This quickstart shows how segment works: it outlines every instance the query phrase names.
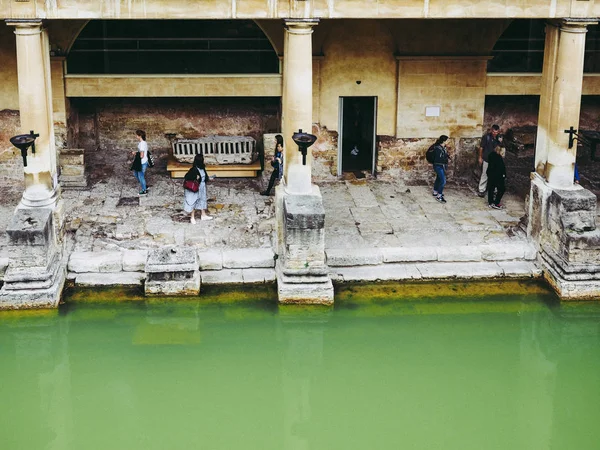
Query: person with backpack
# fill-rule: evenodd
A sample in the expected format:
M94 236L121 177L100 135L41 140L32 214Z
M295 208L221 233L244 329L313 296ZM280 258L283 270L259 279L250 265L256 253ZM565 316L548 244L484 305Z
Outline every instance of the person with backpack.
M443 192L446 182L446 177L447 165L449 158L446 148L446 142L449 136L441 135L427 152L427 157L428 161L432 161L433 167L436 174L436 178L434 183L432 195L441 203L446 203Z
M488 178L487 184L488 190L488 204L490 208L497 209L503 209L503 205L500 203L505 190L505 186L506 170L504 161L505 149L498 145L493 152L488 157L488 162L486 174Z

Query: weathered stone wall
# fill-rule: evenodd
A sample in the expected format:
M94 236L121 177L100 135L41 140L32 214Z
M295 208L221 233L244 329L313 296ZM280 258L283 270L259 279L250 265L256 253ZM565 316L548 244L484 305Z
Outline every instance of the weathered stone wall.
M136 149L138 141L135 135L136 128L146 130L149 147L157 159L165 160L170 144L164 133L176 133L179 137L190 138L214 135L251 136L256 139L258 151L262 151L263 133L280 132L280 102L278 98L257 99L251 98L173 99L112 99L71 99L72 109L78 111L79 128L74 136L78 135L77 146L86 149L86 166L91 170L90 179L93 183L105 173L127 165L128 152Z
M345 20L330 24L331 29L323 44L324 57L320 62L320 93L319 98L320 112L315 121L332 130L338 130L338 119L339 97L348 96L378 96L377 134L395 135L396 83L396 62L394 57L395 45L392 35L383 22L377 21L361 21Z
M5 109L0 111L0 181L23 182L23 164L20 151L13 146L9 141L10 137L19 134L20 123L18 111Z

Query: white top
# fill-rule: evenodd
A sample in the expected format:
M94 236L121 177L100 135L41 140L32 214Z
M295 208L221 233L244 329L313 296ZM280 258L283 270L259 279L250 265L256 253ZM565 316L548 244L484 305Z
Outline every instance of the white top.
M141 163L144 164L148 162L148 147L147 142L142 140L138 144L138 152L144 152L144 156L141 159Z

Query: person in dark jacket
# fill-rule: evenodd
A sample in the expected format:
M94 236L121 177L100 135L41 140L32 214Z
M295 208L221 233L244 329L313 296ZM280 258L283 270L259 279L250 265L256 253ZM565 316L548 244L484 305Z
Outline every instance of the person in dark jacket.
M434 156L433 167L436 174L436 177L433 188L433 194L439 203L447 203L443 195L443 190L446 183L446 177L447 165L449 157L446 148L446 142L449 136L441 135L434 144Z
M503 207L500 202L505 191L505 186L506 170L504 160L504 148L497 146L494 151L489 155L488 160L487 174L488 182L488 203L490 208L497 209L502 209Z
M283 175L283 147L284 141L282 136L279 134L275 136L276 141L276 145L274 154L271 160L271 166L273 167L273 171L271 174L268 186L266 190L260 193L261 195L266 196L270 195L272 189L276 181L281 179Z

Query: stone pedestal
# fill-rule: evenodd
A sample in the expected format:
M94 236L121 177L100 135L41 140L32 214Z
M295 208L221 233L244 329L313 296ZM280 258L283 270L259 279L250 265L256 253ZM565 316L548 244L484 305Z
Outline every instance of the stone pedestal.
M183 248L171 246L166 246L149 252L145 270L146 271L145 294L152 295L198 296L200 289L200 279L199 264L197 254L195 248Z
M57 243L54 226L52 209L46 208L35 208L31 209L17 209L7 229L9 237L9 264L4 277L4 284L0 292L0 309L50 308L58 306L66 276L66 271L61 248Z
M324 241L324 229L325 213L319 189L314 185L313 193L305 195L282 194L283 189L278 189L281 203L282 219L279 223L282 227L279 249L280 253L276 268L278 287L279 303L323 304L333 304L333 287L325 260Z
M60 169L60 175L59 179L61 187L66 188L80 188L87 187L87 181L85 171L84 149L61 149L59 161Z
M589 191L578 186L571 189L559 189L551 187L539 175L533 175L532 180L530 198L528 235L537 241L545 279L553 286L561 299L574 300L600 298L600 230L596 229L596 196Z

